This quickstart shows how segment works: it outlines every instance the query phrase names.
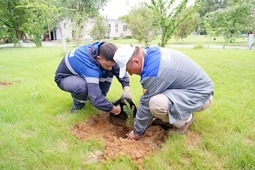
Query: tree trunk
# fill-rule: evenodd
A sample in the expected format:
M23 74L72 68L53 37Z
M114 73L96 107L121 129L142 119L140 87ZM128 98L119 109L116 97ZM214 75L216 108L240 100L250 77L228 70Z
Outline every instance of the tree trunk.
M62 39L63 51L66 52L66 44L65 35L63 34L61 26L59 21L57 22L58 24L59 30L62 37Z
M49 40L51 43L51 33L49 24L48 23L48 28Z
M162 31L161 44L160 45L161 47L165 47L166 43L165 44L166 38L167 35L165 34L167 34L165 30Z

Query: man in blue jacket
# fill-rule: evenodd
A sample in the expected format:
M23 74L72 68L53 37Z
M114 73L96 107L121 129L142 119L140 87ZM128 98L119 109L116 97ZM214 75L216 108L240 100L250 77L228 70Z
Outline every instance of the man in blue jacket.
M95 42L95 43L83 45L76 48L71 51L63 58L58 67L55 74L55 81L60 89L70 93L72 97L73 101L71 112L82 109L85 105L87 100L88 100L97 108L104 111L109 112L116 114L120 113L121 110L119 106L115 106L105 98L108 91L112 82L113 76L114 74L118 80L121 84L124 90L122 96L124 98L131 98L130 90L129 85L129 79L126 74L122 76L122 78L119 77L119 67L113 59L114 54L118 48L114 44L105 42Z
M130 45L124 45L117 50L113 58L120 67L120 77L124 76L124 72L127 71L130 75L135 74L140 75L140 82L145 91L145 93L141 96L134 124L134 130L129 133L128 139L134 140L138 140L152 122L158 119L162 121L165 124L173 125L173 129L169 133L186 133L189 127L194 120L194 116L193 112L196 112L204 110L210 106L213 98L214 86L212 81L201 67L181 52L170 49L155 47L147 47L144 49Z

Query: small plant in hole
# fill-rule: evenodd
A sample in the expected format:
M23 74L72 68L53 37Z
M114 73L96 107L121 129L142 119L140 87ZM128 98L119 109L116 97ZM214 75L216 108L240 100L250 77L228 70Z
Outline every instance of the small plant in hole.
M130 107L132 106L130 104L125 98L124 101L125 105L123 107L124 112L126 113L128 117L126 122L126 126L130 129L132 129L134 121L134 114L135 106Z

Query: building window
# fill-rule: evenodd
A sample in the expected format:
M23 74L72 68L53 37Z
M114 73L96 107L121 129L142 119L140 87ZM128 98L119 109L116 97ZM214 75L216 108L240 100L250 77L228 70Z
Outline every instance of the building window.
M115 31L117 34L118 30L118 24L115 24Z
M123 25L123 31L127 31L127 25Z
M108 33L112 32L111 31L111 24L108 24Z

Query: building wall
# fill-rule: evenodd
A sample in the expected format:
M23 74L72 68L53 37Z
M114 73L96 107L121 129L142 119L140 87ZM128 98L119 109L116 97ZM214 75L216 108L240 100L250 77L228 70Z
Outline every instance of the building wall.
M255 17L255 7L253 10L253 14ZM255 30L253 33L254 37L255 35Z
M105 36L108 38L123 37L130 36L132 35L131 31L127 28L127 26L124 22L124 21L116 19L106 19L106 23L107 25L108 31ZM59 24L62 28L62 32L66 38L72 39L74 38L73 31L73 25L70 20L63 20L59 22ZM94 20L90 19L83 25L82 36L83 34L82 40L90 40L92 39L89 34L90 31L95 23ZM62 36L61 36L59 27L57 26L56 26L53 31L53 34L55 34L55 39L53 40L62 40Z
M115 19L109 19L108 21L107 19L108 31L107 37L111 38L118 37L122 37L131 36L132 34L131 32L127 27L126 23L124 21Z
M71 38L72 36L72 24L70 20L67 20L65 19L61 21L60 20L59 25L60 25L62 30L63 36L67 38ZM59 30L58 24L55 28L55 33L56 35L55 40L62 40L62 37L60 33L60 28Z

